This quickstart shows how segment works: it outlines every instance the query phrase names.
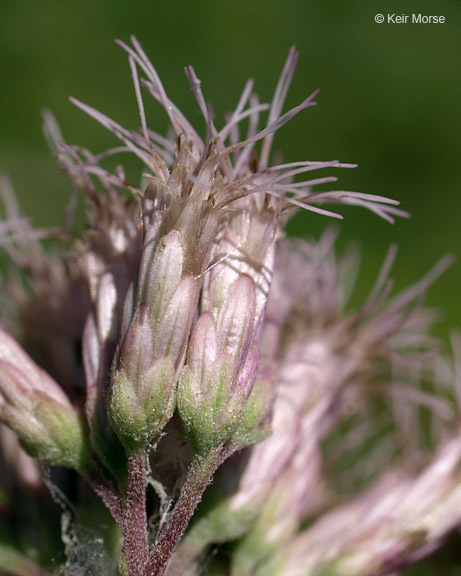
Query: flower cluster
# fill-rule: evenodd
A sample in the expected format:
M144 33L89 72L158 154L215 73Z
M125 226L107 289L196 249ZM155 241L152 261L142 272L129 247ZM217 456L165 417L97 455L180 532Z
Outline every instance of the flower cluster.
M333 203L362 205L392 223L394 216L407 216L395 200L356 192L312 190L317 185L334 182L336 177L310 177L310 171L353 166L335 161L270 164L273 134L302 110L314 105L315 93L287 113L282 110L299 55L291 49L271 103L260 103L250 80L224 127L218 131L192 66L185 72L206 124L204 141L171 100L137 39L129 44L118 42L128 55L140 117L140 131L129 130L77 99L71 100L120 139L120 145L98 154L64 143L53 115L45 113L44 131L62 169L71 177L75 192L83 192L87 208L87 230L77 233L72 222L73 195L63 226L54 230L35 230L21 214L7 179L1 183L8 218L0 224L0 241L10 259L3 286L8 313L0 333L0 420L16 433L22 449L3 428L0 433L3 456L10 469L3 489L11 496L6 511L21 509L20 495L35 491L40 498L45 483L62 509L62 530L67 558L59 573L139 576L225 574L233 576L349 574L360 576L389 573L431 551L458 522L460 439L456 436L455 369L431 353L436 343L429 333L436 314L421 305L426 289L450 262L446 258L416 285L392 298L389 273L396 250L391 249L369 297L356 313L348 313L347 302L359 259L351 252L339 260L334 253L334 233L327 231L318 243L283 239L283 227L291 213L298 208L341 219L323 205ZM45 573L60 554L17 538L18 545L0 541L0 569L13 574ZM143 88L163 106L171 123L173 138L165 138L149 129L141 95ZM109 169L114 158L121 153L134 153L145 166L141 186L128 182L122 165ZM430 446L439 445L431 462L419 438L430 423ZM32 520L45 527L55 519L41 516ZM101 509L88 487L101 499L111 516ZM51 476L34 462L53 466ZM40 244L44 236L53 246L47 251ZM94 527L93 514L105 519ZM345 529L354 517L354 531Z

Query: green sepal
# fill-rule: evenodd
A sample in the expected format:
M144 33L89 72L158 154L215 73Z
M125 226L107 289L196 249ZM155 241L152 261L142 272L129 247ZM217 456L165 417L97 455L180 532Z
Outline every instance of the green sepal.
M206 376L207 381L204 385L197 381L198 375L187 366L183 369L178 386L178 409L185 431L194 450L197 454L208 454L211 450L215 450L231 437L239 425L243 416L245 400L237 389L232 394L231 385L231 378L232 370L225 356L218 360L210 367Z
M131 452L143 449L159 437L163 429L172 416L175 406L175 392L173 388L174 376L174 369L172 361L168 358L160 358L141 378L139 383L132 382L123 369L118 371L113 380L110 395L108 411L112 426L126 449Z
M246 402L244 415L241 423L233 436L233 442L242 448L261 442L271 434L271 419L274 396L273 386L265 381L257 380L254 385L249 397Z
M2 416L6 424L15 431L25 451L32 457L44 463L82 471L89 465L91 452L89 438L82 416L73 409L69 409L40 391L35 391L34 395L30 397L30 413L25 413L23 409L8 405L4 407Z

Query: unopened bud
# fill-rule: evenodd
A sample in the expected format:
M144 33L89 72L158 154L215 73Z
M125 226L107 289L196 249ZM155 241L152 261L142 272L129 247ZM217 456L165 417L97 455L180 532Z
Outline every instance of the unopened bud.
M234 435L233 440L239 447L243 448L260 442L270 435L271 431L271 422L272 410L274 399L274 390L272 385L266 381L262 380L256 380L245 407L245 412L241 424Z
M89 452L87 435L80 415L71 404L64 392L52 379L37 366L15 341L4 332L0 330L0 419L16 433L26 451L36 459L49 464L82 470L88 463Z
M227 297L219 314L217 322L217 330L218 346L221 353L226 354L231 358L235 364L235 370L238 370L244 361L248 352L253 334L253 326L255 310L255 289L254 284L250 277L243 275L236 280L230 288Z
M171 417L174 410L174 369L171 359L165 358L157 361L142 377L136 384L128 376L126 371L122 369L116 374L113 380L109 408L112 425L123 444L129 449L134 450L147 444L160 435L162 430Z
M150 316L156 321L163 312L168 302L180 282L183 272L184 253L179 234L173 230L168 235L161 239L155 251L151 261L146 263L144 258L141 264L141 275L140 292L138 295L138 303L141 304L145 303L148 307ZM142 269L148 266L147 270Z
M247 400L256 378L258 366L258 354L252 352L252 346L255 297L253 281L247 276L241 276L233 283L220 311L216 323L210 311L202 314L193 331L188 349L187 364L181 375L178 393L178 408L184 427L195 450L199 453L206 453L230 439L240 425L245 412Z
M112 377L108 411L113 427L125 447L130 450L136 450L146 446L156 440L172 416L175 406L175 388L178 369L183 358L185 348L189 335L197 299L197 290L196 281L190 276L181 279L182 257L182 250L177 234L171 233L158 248L160 252L154 259L158 266L158 276L155 280L155 289L150 300L138 305L127 333L122 349L118 365ZM152 285L145 289L148 297L151 293ZM179 270L175 268L179 258Z
M218 447L231 436L238 426L243 415L244 399L239 393L231 395L231 371L226 359L218 359L208 368L204 381L200 380L199 375L186 366L181 374L178 392L178 407L185 430L196 453L205 454Z

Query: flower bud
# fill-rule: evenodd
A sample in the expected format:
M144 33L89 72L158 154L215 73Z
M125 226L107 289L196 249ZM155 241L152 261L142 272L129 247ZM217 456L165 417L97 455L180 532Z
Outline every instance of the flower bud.
M174 410L174 396L173 392L174 376L174 369L171 359L165 358L157 361L136 383L129 377L124 369L117 372L113 380L109 409L113 426L125 447L133 450L148 443L160 435L163 428L171 417Z
M212 269L205 283L202 298L205 308L211 311L215 317L219 314L229 293L238 278L247 277L253 281L254 299L253 310L255 327L259 326L262 320L272 279L275 240L277 233L276 218L271 211L260 213L254 204L253 199L246 198L234 204L235 210L232 215L219 246L219 253L215 255L217 259L222 258L222 262Z
M244 274L233 283L220 311L216 323L210 311L202 314L193 331L188 349L187 364L181 375L178 396L178 408L184 427L195 450L199 453L207 453L229 439L239 426L243 417L247 400L256 378L258 366L258 355L251 352L254 327L255 294L253 280Z
M37 366L12 338L0 330L0 419L16 433L26 451L36 459L49 464L82 470L86 466L89 455L88 441L80 415L74 408L61 388L44 372Z
M208 366L204 380L200 380L200 376L187 365L181 374L178 393L178 407L185 430L196 453L205 454L218 447L231 436L238 426L243 415L244 399L240 393L231 394L231 369L226 358L216 359L212 365Z
M108 410L113 428L127 449L136 450L146 446L157 439L171 417L175 407L175 388L178 368L183 358L197 300L197 284L192 276L182 277L183 251L179 236L174 230L160 241L152 258L152 263L147 273L147 279L138 295L137 306L125 338L117 365L113 371Z
M233 442L240 448L247 447L260 442L270 435L271 431L271 425L272 411L274 400L274 389L271 382L266 381L262 379L257 379L253 387L246 403L244 416L240 425L233 437Z
M154 321L157 321L159 317L164 311L168 302L179 283L182 277L184 258L184 252L179 235L176 231L172 231L160 241L154 253L152 260L146 273L144 282L141 278L140 289L138 296L138 303L146 303L149 310L149 314Z
M234 373L238 371L243 365L248 352L253 335L253 326L255 310L255 293L254 284L250 277L242 275L231 285L223 306L219 312L216 329L217 337L217 345L220 352L230 357L234 366Z

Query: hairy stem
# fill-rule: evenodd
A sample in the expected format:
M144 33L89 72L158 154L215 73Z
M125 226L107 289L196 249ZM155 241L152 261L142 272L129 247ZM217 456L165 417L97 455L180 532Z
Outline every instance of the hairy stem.
M128 455L128 484L125 502L123 525L124 543L123 553L129 576L144 576L149 554L147 524L146 497L147 481L145 456L143 452Z
M103 478L99 471L95 470L90 470L85 476L85 478L96 493L101 499L110 512L112 516L119 526L122 527L123 523L124 513L122 500L116 489L114 487L111 482Z
M174 552L196 509L202 498L204 491L211 481L216 470L226 458L225 452L221 448L211 452L205 456L196 456L189 469L186 480L182 487L181 492L173 511L152 550L146 572L146 576L161 576L164 572L168 561Z

